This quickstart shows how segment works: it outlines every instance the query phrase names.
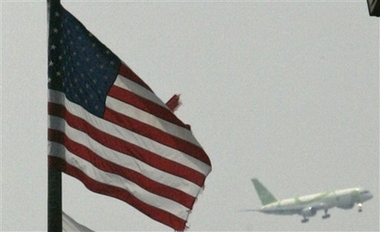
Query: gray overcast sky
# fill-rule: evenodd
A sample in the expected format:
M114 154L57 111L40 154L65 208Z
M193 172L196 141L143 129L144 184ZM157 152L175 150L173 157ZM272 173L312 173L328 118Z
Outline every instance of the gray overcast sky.
M183 105L176 113L181 120L191 125L193 132L208 154L213 164L213 170L207 179L205 190L199 198L189 219L190 231L237 231L241 230L268 231L379 231L379 18L369 17L366 1L285 1L195 2L71 1L62 0L62 4L82 22L95 35L126 63L165 101L175 93L181 93ZM47 229L47 21L45 1L13 1L2 1L1 103L2 120L1 191L2 208L0 228L5 231L38 231ZM253 176L259 178L277 198L286 198L313 193L357 186L368 188L375 197L364 205L364 211L332 209L330 219L322 221L320 212L306 224L300 223L301 216L277 216L254 213L242 213L238 210L260 207L259 200L250 181ZM90 192L77 180L64 175L63 206L66 213L93 230L103 231L172 230L147 217L123 202Z

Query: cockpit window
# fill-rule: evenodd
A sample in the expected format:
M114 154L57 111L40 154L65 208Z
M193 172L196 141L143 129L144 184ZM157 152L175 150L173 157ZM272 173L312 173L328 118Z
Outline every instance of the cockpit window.
M363 190L365 191L361 191L360 194L368 194L370 192L367 190Z

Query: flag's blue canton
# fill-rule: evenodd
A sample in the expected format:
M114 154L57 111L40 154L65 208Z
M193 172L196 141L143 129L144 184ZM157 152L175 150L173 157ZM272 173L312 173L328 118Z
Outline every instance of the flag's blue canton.
M104 111L107 92L113 83L117 75L121 63L120 59L105 46L94 36L73 16L62 7L54 13L53 17L60 19L50 23L51 31L49 46L49 88L63 92L69 100L80 105L90 112L100 117L102 117Z

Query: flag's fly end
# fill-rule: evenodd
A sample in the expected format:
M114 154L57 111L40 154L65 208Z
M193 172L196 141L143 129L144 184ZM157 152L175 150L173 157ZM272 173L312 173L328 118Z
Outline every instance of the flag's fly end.
M173 98L170 98L166 104L171 111L173 112L177 110L182 103L180 101L180 94L176 94L171 97Z

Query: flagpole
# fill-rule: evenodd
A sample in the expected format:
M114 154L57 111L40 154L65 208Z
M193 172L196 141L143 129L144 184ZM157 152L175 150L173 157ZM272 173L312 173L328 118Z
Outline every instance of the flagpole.
M63 228L62 227L62 182L61 171L56 169L48 157L48 228L47 232L61 232ZM48 16L48 23L49 27L48 31L49 35L48 42L50 45L50 36L52 28L54 11L60 7L60 0L47 0ZM51 60L49 46L48 44L48 56L49 61Z
M58 232L62 231L62 190L61 192L62 184L61 173L60 171L53 168L49 165L48 170L48 232Z

